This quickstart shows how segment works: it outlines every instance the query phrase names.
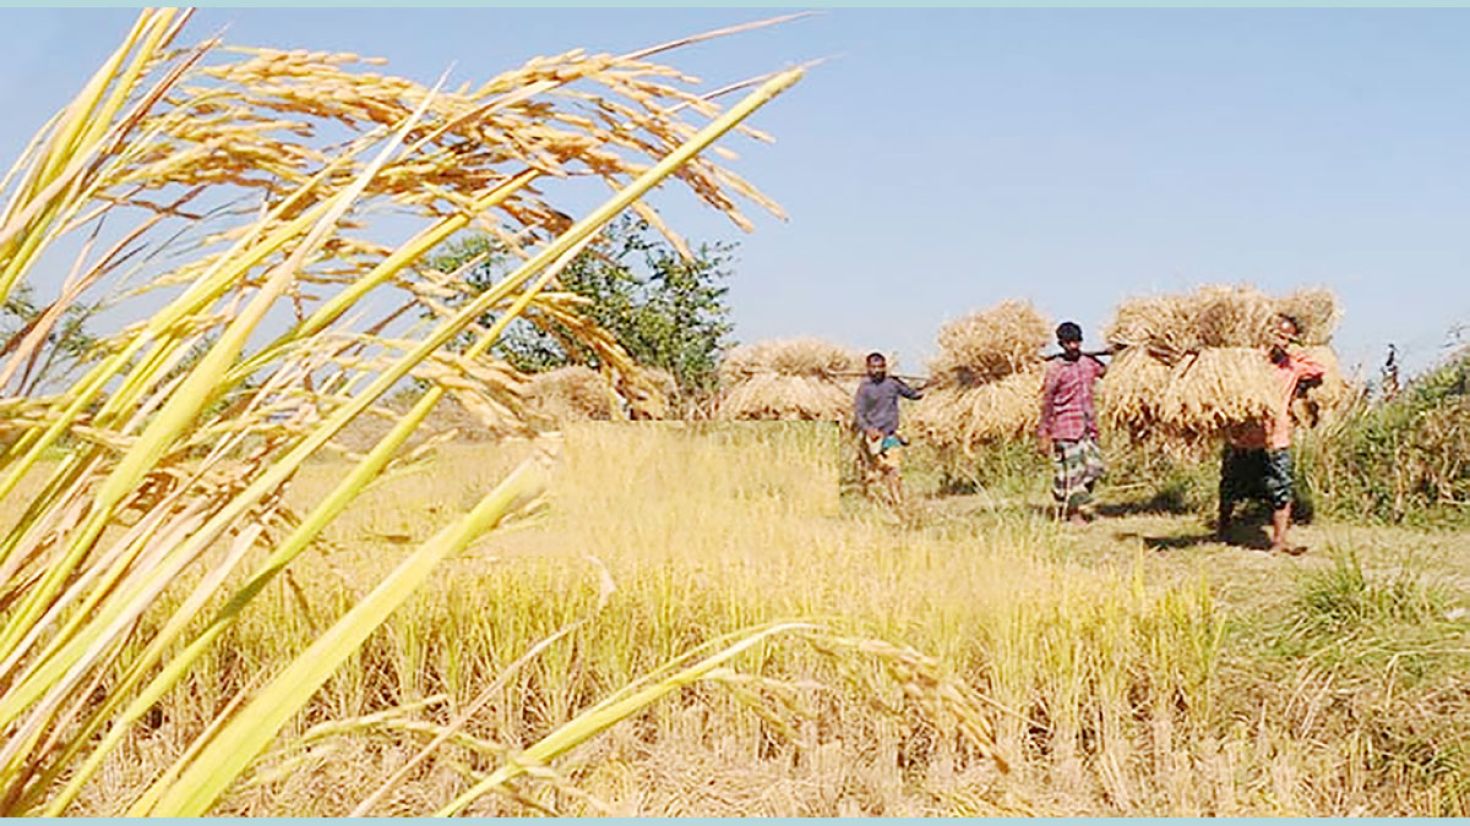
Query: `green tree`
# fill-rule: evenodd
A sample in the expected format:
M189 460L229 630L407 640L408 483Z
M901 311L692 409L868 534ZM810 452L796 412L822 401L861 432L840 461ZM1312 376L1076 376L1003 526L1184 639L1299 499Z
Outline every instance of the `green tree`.
M686 259L645 222L626 215L611 225L601 241L576 259L559 277L560 288L591 299L586 313L610 332L639 364L668 371L684 391L705 391L713 388L717 363L731 331L724 281L730 274L734 248L733 244L702 244L692 250L693 259ZM526 320L517 320L508 327L496 351L519 369L534 373L577 362L597 367L596 354L574 344L575 335L555 335L554 321L551 332ZM430 263L443 272L455 271L478 256L487 256L465 273L466 282L474 291L482 291L502 278L515 263L494 237L477 233L452 242Z
M45 346L35 353L19 373L20 387L17 394L25 395L52 381L63 379L89 356L98 339L87 329L87 323L98 310L96 305L75 303L66 307L46 335ZM38 304L31 285L23 283L17 286L0 307L0 357L8 358L20 344L23 337L32 330L49 307Z

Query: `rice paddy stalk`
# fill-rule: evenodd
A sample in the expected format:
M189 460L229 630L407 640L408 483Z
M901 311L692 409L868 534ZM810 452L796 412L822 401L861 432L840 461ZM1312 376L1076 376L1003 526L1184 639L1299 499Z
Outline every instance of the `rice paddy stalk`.
M437 384L302 522L285 521L288 536L203 631L167 663L162 659L260 538L279 505L278 494L306 462L401 380L439 362L443 347L493 309L501 316L455 364L471 371L511 320L534 306L582 337L617 370L628 366L594 325L579 324L574 305L539 292L611 220L667 177L680 171L702 198L743 222L719 186L762 202L754 189L696 156L802 75L799 69L774 75L749 97L698 131L671 119L648 97L656 85L636 86L637 69L625 76L610 70L598 79L642 103L654 116L639 121L636 110L605 104L606 126L582 119L593 140L661 157L649 168L579 147L511 152L503 158L525 160L521 173L466 185L423 180L421 187L454 205L408 243L377 254L361 275L322 277L311 265L336 258L356 262L344 220L371 194L410 199L392 188L453 159L433 141L508 112L524 112L523 74L507 76L507 94L470 117L462 96L442 107L436 91L400 86L413 106L346 147L310 175L267 164L286 194L245 226L217 237L229 247L159 278L147 288L177 285L180 293L147 320L115 337L77 382L44 400L5 453L0 495L11 496L36 470L49 467L38 496L0 544L0 570L8 574L0 600L0 726L9 737L0 754L0 810L65 812L137 720L182 679L274 575L300 554L386 466L447 390ZM166 52L188 14L147 12L70 108L24 154L5 183L17 183L0 226L0 289L18 283L53 240L109 213L116 186L164 187L173 171L210 161L181 137L220 122L206 107L280 105L248 84L300 56L194 70L210 44L173 56ZM529 227L552 224L539 202L524 198L531 182L584 150L603 179L631 178L608 203L555 238L510 276L413 339L377 343L397 357L353 363L340 344L352 334L332 329L374 289L393 281L427 251L484 213L499 209ZM279 720L262 732L226 713L210 722L194 747L139 800L137 811L204 811L294 712L237 695L243 714ZM378 608L399 603L447 548L499 520L477 507L460 532L419 550L379 599ZM155 214L86 269L81 255L50 316L77 299L161 222ZM341 285L264 348L247 355L247 344L272 308L323 282ZM138 652L129 637L212 546L226 545ZM341 661L387 616L355 611L317 641ZM330 659L289 666L266 693L324 682L333 671ZM22 337L2 375L25 386L45 336ZM272 409L291 398L319 405L313 418L267 423ZM163 101L187 73L245 88L185 89ZM571 59L555 85L619 59ZM145 515L117 539L103 535L129 507ZM244 452L243 471L225 465L256 434L265 442ZM50 467L43 458L70 437L77 445ZM702 113L714 111L705 100L674 96ZM309 377L326 363L336 371L316 386ZM372 161L357 159L396 130ZM215 744L244 738L252 754ZM237 174L196 165L188 175ZM99 703L91 695L105 682L110 692ZM181 792L203 774L211 784ZM183 459L202 454L196 468L184 469ZM626 136L651 129L657 141ZM397 153L417 129L411 150Z

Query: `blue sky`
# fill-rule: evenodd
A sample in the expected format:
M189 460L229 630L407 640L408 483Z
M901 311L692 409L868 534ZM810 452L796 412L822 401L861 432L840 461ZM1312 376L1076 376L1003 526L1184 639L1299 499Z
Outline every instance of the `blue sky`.
M754 121L778 138L773 146L738 141L735 167L788 209L789 222L756 214L757 233L746 236L678 191L656 200L676 226L694 239L739 239L741 257L731 293L739 339L814 333L858 347L895 350L907 368L918 369L943 321L1012 296L1032 299L1053 318L1073 317L1094 333L1122 296L1212 282L1251 282L1272 291L1319 283L1337 290L1348 312L1337 341L1346 359L1376 365L1388 341L1398 342L1414 367L1436 358L1450 328L1470 313L1470 10L831 10L801 21L676 53L667 59L714 86L813 58L831 58ZM197 37L227 25L231 42L346 50L388 57L392 71L431 82L452 63L456 80L483 78L530 57L576 46L617 52L776 12L750 9L540 10L488 9L203 9L191 24ZM126 29L132 10L11 10L0 33L0 151L9 161L39 124L75 91Z

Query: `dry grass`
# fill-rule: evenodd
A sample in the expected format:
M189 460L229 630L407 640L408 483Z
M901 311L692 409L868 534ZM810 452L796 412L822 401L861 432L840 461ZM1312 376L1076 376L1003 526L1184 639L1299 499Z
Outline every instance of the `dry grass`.
M1441 715L1440 744L1449 749L1454 705L1441 693L1441 710L1409 713L1387 701L1383 682L1350 696L1333 693L1364 676L1271 658L1223 628L1292 610L1294 571L1321 567L1313 558L1286 561L1218 547L1172 559L1118 535L1191 532L1186 523L1155 518L1103 523L1079 535L1022 512L928 520L928 528L902 531L836 500L837 433L816 425L587 425L568 428L549 511L460 555L324 686L287 734L256 766L255 781L232 789L221 814L343 815L500 675L506 681L458 737L392 790L372 813L403 814L441 806L470 777L499 763L500 749L521 749L633 677L718 634L777 618L817 616L848 632L913 645L988 698L987 712L1009 775L934 728L894 685L867 682L882 660L834 659L801 645L764 645L738 662L740 672L691 686L554 764L555 774L513 783L515 794L486 798L471 814L530 814L537 804L562 814L681 815L1207 815L1448 813L1455 773L1406 775L1367 748L1371 738L1434 737L1417 714ZM250 676L301 648L401 555L530 448L457 446L429 465L372 491L328 533L332 548L271 589L195 677L177 690L115 760L81 811L101 811L165 763ZM295 495L308 499L329 485L339 465L309 466ZM583 618L588 620L517 669L510 665L538 641ZM1416 699L1445 688L1433 680L1407 691ZM1412 537L1383 537L1382 560ZM1318 547L1331 535L1308 533Z

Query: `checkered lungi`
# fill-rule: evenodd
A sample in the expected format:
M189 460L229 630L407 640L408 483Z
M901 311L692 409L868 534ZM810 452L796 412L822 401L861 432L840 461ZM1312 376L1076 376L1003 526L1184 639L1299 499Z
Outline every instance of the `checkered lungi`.
M1077 508L1090 504L1093 485L1104 475L1105 467L1100 449L1096 441L1088 436L1077 440L1059 440L1054 442L1052 460L1054 474L1052 491L1054 500L1060 505L1070 508Z

